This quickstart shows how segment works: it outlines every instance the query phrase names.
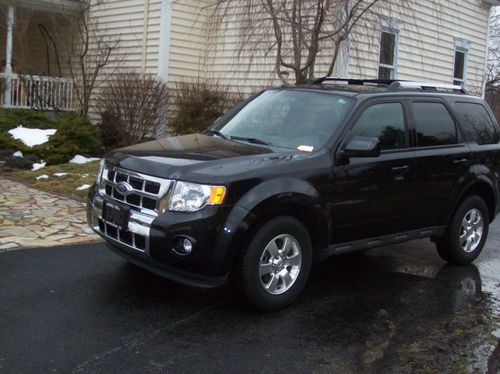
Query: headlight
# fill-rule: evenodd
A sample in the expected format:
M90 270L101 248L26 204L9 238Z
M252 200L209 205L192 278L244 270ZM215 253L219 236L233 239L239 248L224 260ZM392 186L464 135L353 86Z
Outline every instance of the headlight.
M103 175L105 160L103 159L105 158L101 159L99 167L96 178L96 183L98 186L101 182L102 180L102 173Z
M169 201L169 210L173 211L188 212L192 212L197 211L207 205L221 205L225 197L226 189L224 186L211 186L178 181L175 185Z

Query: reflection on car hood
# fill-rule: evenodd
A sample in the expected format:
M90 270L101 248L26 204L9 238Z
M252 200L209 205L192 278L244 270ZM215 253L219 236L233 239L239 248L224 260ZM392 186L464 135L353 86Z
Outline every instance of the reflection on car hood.
M112 152L106 158L109 163L127 169L160 177L178 179L192 180L207 179L213 180L220 176L225 176L245 173L268 166L276 167L278 163L287 162L299 158L305 157L309 154L293 150L269 147L238 142L201 134L195 134L184 136L165 138L119 149Z

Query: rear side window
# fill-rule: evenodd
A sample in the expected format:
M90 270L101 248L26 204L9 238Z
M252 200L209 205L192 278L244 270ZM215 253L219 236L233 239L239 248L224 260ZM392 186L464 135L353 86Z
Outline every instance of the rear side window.
M381 150L389 150L407 148L406 139L406 134L403 107L401 103L382 103L373 105L365 110L354 126L352 131L354 135L368 137L379 138Z
M472 103L458 102L457 106L463 122L463 128L469 140L478 144L495 144L499 142L498 134L495 128L496 126L490 117L483 105Z
M443 104L434 102L413 102L413 108L417 137L417 146L421 147L445 145L457 144L457 131L455 122L446 108Z

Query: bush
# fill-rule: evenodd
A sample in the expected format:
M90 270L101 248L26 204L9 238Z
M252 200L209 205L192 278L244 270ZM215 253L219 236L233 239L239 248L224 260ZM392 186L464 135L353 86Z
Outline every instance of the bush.
M68 162L71 158L77 154L88 156L95 156L100 154L101 148L101 142L99 136L97 127L91 124L88 120L84 120L73 114L69 115L64 115L59 118L58 129L57 133L50 137L48 142L34 147L31 151L50 165L64 163Z
M132 71L117 75L110 79L100 98L102 122L99 126L105 145L119 146L139 143L155 135L157 128L165 121L168 109L169 97L169 91L166 84L153 76L139 74Z
M56 128L56 119L48 113L27 109L0 109L0 131L5 132L20 125L24 127L45 129Z
M14 139L11 135L6 132L0 130L0 149L3 150L8 150L14 152L18 150L19 150L24 153L29 149L29 148L24 145L21 141Z
M195 83L183 82L176 85L175 97L176 113L169 124L175 134L184 134L201 132L211 125L216 119L222 116L224 112L236 104L242 99L240 95L229 92L229 88L216 83L198 82Z

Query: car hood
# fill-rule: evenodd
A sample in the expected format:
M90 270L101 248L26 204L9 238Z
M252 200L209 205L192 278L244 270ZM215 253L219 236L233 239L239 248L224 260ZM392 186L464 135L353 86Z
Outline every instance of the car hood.
M244 174L248 175L264 168L275 168L281 163L286 163L301 158L308 157L307 153L294 150L249 144L201 134L195 134L183 136L164 138L119 149L112 152L106 157L107 162L113 165L145 174L166 178L208 183L225 180L229 177Z

